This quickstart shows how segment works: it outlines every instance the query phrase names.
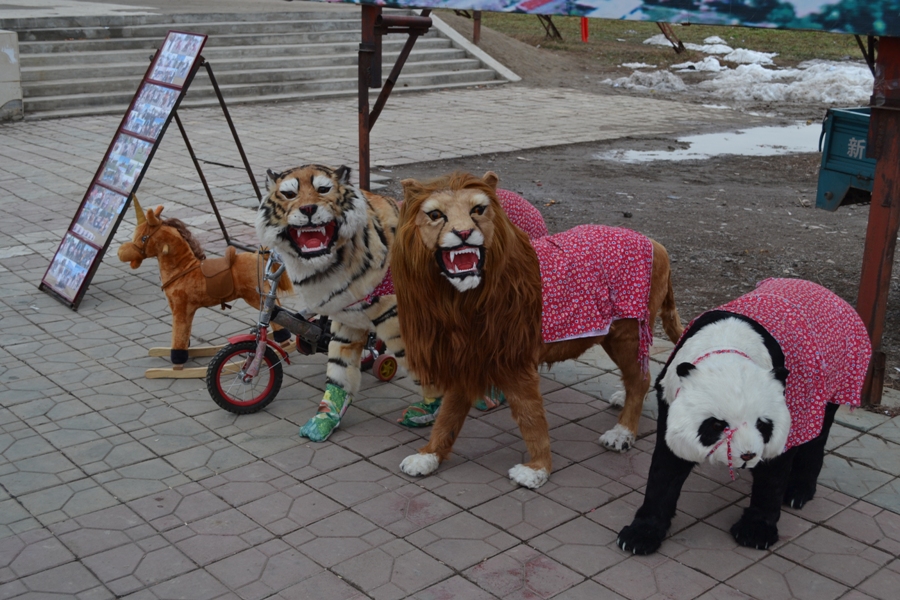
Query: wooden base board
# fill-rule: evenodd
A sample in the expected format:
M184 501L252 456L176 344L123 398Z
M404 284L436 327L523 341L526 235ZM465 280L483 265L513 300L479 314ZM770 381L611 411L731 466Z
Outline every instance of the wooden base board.
M171 368L153 368L145 370L145 377L149 379L167 378L178 379L186 379L205 378L207 373L207 367L202 367L186 368L178 370Z
M197 357L209 357L213 356L225 346L198 346L200 347L187 348L188 356L192 358ZM153 347L148 350L148 356L155 357L163 357L167 358L170 356L171 348L167 347Z

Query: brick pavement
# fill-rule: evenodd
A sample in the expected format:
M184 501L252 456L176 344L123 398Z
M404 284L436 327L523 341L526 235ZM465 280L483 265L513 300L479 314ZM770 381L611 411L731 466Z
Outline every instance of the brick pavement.
M297 436L297 428L314 410L324 388L324 356L302 358L286 368L284 389L264 413L237 417L216 407L199 380L146 380L142 371L166 362L146 356L146 348L167 344L171 322L152 261L133 272L111 255L104 261L78 313L35 289L114 132L118 118L100 117L0 125L0 423L0 598L368 598L747 598L895 598L900 581L900 431L896 421L867 412L841 413L833 431L819 494L803 511L784 510L780 543L766 553L737 547L727 532L746 502L750 484L744 472L732 483L725 468L699 467L686 484L672 530L658 555L633 558L614 547L615 536L640 504L654 439L653 409L648 405L637 446L625 454L607 452L596 438L616 421L616 411L606 403L617 382L610 360L597 351L543 373L556 469L548 484L535 491L513 487L505 471L523 457L524 447L507 408L471 416L450 460L429 478L403 476L397 465L429 432L401 428L394 420L414 395L406 378L383 384L364 374L361 396L327 444L310 444ZM521 87L395 97L374 131L373 158L400 178L407 162L634 135L668 133L747 117L674 102ZM256 172L311 161L355 164L355 102L339 101L235 108L233 114ZM223 250L201 188L175 129L168 133L139 192L144 207L164 203L167 215L186 219L214 253ZM255 201L242 170L205 165L231 233L250 242ZM216 163L239 164L224 122L215 110L196 110L182 115L200 157ZM240 305L226 314L214 309L197 314L194 343L215 343L249 328L256 311ZM127 240L134 223L128 214L112 246ZM667 343L654 347L654 371L667 354Z

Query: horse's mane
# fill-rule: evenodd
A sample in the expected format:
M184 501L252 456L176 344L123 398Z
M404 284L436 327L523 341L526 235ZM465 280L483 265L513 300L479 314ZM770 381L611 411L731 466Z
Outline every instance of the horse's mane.
M176 218L161 219L162 225L171 227L176 230L189 246L193 254L200 260L205 260L206 256L205 253L197 240L189 230L184 222Z
M409 366L424 383L441 389L458 388L462 378L473 399L491 384L500 385L521 373L523 368L536 368L541 344L541 316L542 306L540 269L537 257L525 233L514 226L500 206L494 187L470 174L457 172L425 183L405 184L405 201L402 205L396 238L391 253L391 265L398 298L398 314ZM423 202L437 191L456 191L472 189L482 192L490 199L493 228L492 242L486 253L482 283L475 289L464 292L457 291L440 272L433 251L429 251L422 242L415 220Z

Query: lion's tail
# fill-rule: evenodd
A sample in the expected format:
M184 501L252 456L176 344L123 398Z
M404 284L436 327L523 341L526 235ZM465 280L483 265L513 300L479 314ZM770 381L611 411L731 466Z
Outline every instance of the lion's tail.
M669 272L667 278L667 290L660 309L660 315L664 329L668 337L673 343L677 343L682 334L684 328L681 322L675 303L674 293L671 276L671 272Z

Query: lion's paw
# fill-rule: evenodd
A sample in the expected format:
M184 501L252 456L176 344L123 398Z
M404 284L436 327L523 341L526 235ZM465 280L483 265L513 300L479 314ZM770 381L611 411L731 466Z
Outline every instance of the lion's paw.
M621 424L617 424L614 428L606 432L599 437L599 442L604 446L612 450L620 452L625 452L634 444L635 436L633 432Z
M609 400L609 405L619 407L624 407L625 403L626 393L624 390L619 390L612 394Z
M440 461L437 455L433 453L425 454L417 453L407 457L401 462L400 467L401 471L408 475L415 476L422 476L430 474L438 468Z
M549 472L545 469L534 469L522 464L518 464L511 468L508 473L511 480L518 484L531 489L535 489L541 486L549 480Z

